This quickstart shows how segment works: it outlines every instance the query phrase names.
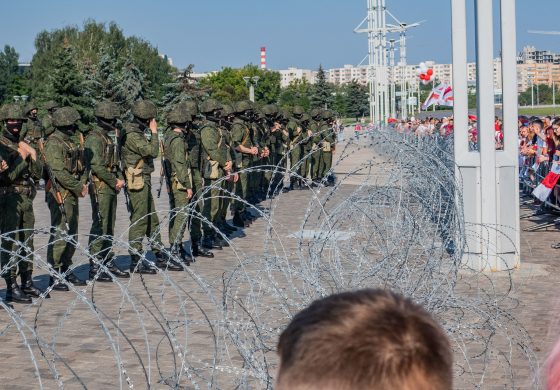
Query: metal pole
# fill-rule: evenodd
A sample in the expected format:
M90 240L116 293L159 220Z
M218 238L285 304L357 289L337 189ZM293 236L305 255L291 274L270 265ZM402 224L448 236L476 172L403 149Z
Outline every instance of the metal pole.
M553 99L553 108L555 108L555 83L553 79L552 83L552 87Z
M537 106L539 106L539 86L538 82L536 86L537 88L536 96Z
M249 87L249 90L250 94L249 98L251 102L255 102L255 94L254 85L251 83Z
M534 87L533 80L531 77L531 107L534 108Z

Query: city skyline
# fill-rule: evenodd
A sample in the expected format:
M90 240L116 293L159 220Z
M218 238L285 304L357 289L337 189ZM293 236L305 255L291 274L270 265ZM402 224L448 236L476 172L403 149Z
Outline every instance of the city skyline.
M174 60L176 66L181 69L193 62L196 72L206 72L226 67L240 67L249 63L260 64L260 46L267 47L268 65L269 69L286 69L292 66L316 70L320 63L326 68L336 68L348 64L358 65L367 53L367 40L364 34L356 34L352 31L366 15L366 1L341 2L334 0L323 0L319 6L316 2L287 0L281 3L266 3L253 0L242 0L234 3L219 1L209 4L198 2L165 1L156 3L149 0L112 2L100 0L92 4L88 2L50 1L29 0L25 2L10 2L3 7L8 15L24 15L24 18L6 18L0 26L0 44L14 46L19 53L21 62L30 61L34 52L33 41L38 32L73 25L81 26L89 18L103 23L116 22L127 36L134 35L144 38ZM439 63L447 63L451 61L450 8L449 1L430 0L423 2L387 0L388 9L402 22L410 23L425 20L424 24L409 31L408 64L431 60ZM527 30L554 30L553 23L542 23L538 10L545 9L552 14L560 9L560 4L537 0L530 4L519 2L517 11L518 49L528 45L560 52L560 42L553 36L528 34ZM474 34L470 35L469 58L474 55ZM495 53L499 52L499 39L495 36ZM25 28L21 28L21 20L25 20ZM472 25L473 9L469 12ZM500 4L495 0L494 7Z

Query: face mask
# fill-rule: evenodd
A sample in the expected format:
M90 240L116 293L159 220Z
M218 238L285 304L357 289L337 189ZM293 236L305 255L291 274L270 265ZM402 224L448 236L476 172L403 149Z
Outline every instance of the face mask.
M13 134L19 134L19 133L21 129L21 123L6 123L6 127L9 132Z

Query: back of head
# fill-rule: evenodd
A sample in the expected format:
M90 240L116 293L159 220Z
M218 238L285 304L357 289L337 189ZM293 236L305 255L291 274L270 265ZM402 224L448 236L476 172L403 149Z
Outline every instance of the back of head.
M363 389L446 390L452 388L452 354L448 339L440 327L425 310L411 301L388 291L370 289L333 295L316 301L296 315L280 337L278 345L278 353L281 359L276 389L327 390Z
M94 115L98 118L108 120L112 120L117 119L120 115L120 111L119 107L116 103L108 101L101 101L96 104L94 111Z
M66 127L75 125L80 119L80 115L77 110L71 107L63 107L56 110L53 115L53 125L58 128L62 127Z
M144 121L155 118L157 115L157 109L154 103L148 100L139 100L134 102L131 109L132 114L136 117Z

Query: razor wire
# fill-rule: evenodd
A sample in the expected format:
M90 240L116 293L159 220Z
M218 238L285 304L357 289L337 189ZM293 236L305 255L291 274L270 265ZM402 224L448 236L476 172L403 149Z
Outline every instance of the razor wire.
M95 383L115 388L230 389L273 389L278 360L275 351L279 335L294 315L317 298L344 291L366 288L389 288L413 299L436 317L451 339L455 355L455 383L463 387L482 388L486 381L497 378L511 389L523 385L538 387L538 363L529 334L511 312L516 306L511 272L497 279L461 263L470 235L492 232L503 234L503 227L483 226L479 233L465 222L461 213L460 177L455 176L452 137L428 136L422 137L381 129L338 146L332 172L337 172L335 185L327 186L327 181L313 184L296 173L304 160L312 158L314 150L283 168L283 164L244 168L248 174L271 173L272 179L268 193L278 193L286 179L298 178L309 187L294 206L292 193L275 196L254 206L222 187L223 179L214 184L220 189L219 198L242 202L258 220L249 230L258 229L258 244L249 237L230 239L214 227L217 234L228 243L228 260L201 259L178 273L159 268L156 275L132 274L130 279L114 279L112 285L91 280L85 288L69 285L70 292L44 294L30 305L17 305L12 309L2 301L0 341L18 352L19 364L13 367L39 388L89 388ZM47 241L52 228L40 225L33 231L34 249L22 241L8 265L33 260L38 277L61 277L46 261ZM159 210L160 230L166 230L170 213L183 213L208 225L212 224L196 209L212 189L206 186L191 204L181 209ZM99 260L87 248L88 234L70 236L63 233L59 239L75 245L74 266L78 268ZM131 251L149 261L154 261L149 253L133 251L128 243L126 229L112 238L118 262L125 264ZM146 240L147 247L158 247L156 240ZM99 272L111 272L100 262ZM171 257L167 248L157 248ZM1 240L13 240L8 233ZM282 161L291 159L287 153Z

